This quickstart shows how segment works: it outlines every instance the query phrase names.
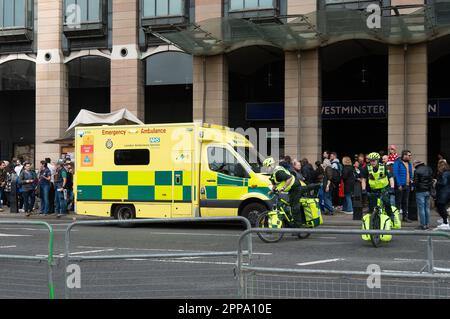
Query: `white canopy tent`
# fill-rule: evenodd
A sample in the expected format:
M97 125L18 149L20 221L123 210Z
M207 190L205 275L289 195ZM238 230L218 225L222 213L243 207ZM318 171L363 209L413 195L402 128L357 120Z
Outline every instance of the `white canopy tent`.
M135 115L128 110L124 108L115 112L107 113L97 113L82 109L62 137L44 142L48 144L73 144L75 132L75 127L82 126L116 125L144 125L144 123L138 119Z

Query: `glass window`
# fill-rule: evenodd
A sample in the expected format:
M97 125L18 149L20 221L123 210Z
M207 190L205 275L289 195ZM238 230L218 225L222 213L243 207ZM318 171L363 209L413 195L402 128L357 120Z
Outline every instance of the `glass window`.
M222 147L209 147L207 152L208 158L208 163L210 170L227 175L232 176L244 178L248 178L248 174L244 168L237 160L235 156L228 150Z
M230 3L230 10L240 10L244 8L244 0L231 0Z
M14 0L4 0L4 9L3 13L4 21L4 27L10 27L14 26Z
M183 14L182 1L180 0L171 0L173 1L169 1L169 11L170 15L175 16L179 16Z
M155 0L145 0L143 4L143 9L145 18L146 17L154 17L155 15L156 8L156 4Z
M15 3L14 13L14 17L15 21L14 22L14 26L15 26L25 27L25 13L26 15L25 6L25 0L16 0Z
M0 0L0 28L3 27L3 15L4 9L3 11L4 5L4 4L3 0Z
M167 16L168 14L168 10L169 6L168 5L168 1L166 0L157 0L156 5L156 16Z
M184 85L193 83L193 56L179 52L164 52L149 57L146 61L146 85Z
M274 6L274 1L272 0L230 0L230 10L258 9L261 8L273 8Z
M88 21L88 0L77 0L76 3L80 8L81 18L81 22L85 22Z
M67 22L67 17L74 14L73 9L70 8L71 5L77 5L80 13L80 17L76 17L76 21L80 21L82 23L97 22L102 21L100 4L101 4L100 0L65 0L65 10L66 24Z
M91 21L99 21L100 19L100 11L99 13L100 5L100 0L89 0L88 11L88 20Z
M273 0L260 0L259 7L264 8L272 8L273 6Z
M244 1L245 5L246 10L247 9L254 8L258 8L259 6L258 2L260 1L257 0L246 0Z
M184 14L184 6L185 0L144 0L143 5L143 13L144 17L150 17L150 18L154 17L173 16L180 16Z
M144 165L148 165L150 162L150 153L148 149L135 149L131 150L116 150L114 153L114 161L115 165L121 166L125 166L129 165L133 166Z

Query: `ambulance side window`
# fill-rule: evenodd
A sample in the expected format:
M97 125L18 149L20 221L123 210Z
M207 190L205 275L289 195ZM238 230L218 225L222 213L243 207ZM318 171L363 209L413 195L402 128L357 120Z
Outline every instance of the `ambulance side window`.
M114 161L115 165L120 166L125 166L134 165L138 166L143 165L149 165L150 161L150 153L148 149L125 149L121 150L115 150L114 155Z
M231 176L239 177L244 178L248 178L249 176L244 167L240 164L232 153L228 150L222 147L208 147L208 163L210 170Z

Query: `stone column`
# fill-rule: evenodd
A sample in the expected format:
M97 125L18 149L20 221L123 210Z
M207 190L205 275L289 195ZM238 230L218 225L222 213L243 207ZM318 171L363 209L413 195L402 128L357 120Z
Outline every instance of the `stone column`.
M399 150L407 148L412 152L415 159L419 159L423 161L427 161L427 102L428 98L427 94L428 90L427 85L427 48L426 44L420 44L403 47L390 46L389 50L389 94L388 99L389 109L388 124L389 144L396 144Z
M35 165L41 160L48 157L55 161L60 155L60 146L51 144L43 144L44 141L55 139L63 135L68 126L68 89L67 72L66 67L63 62L61 47L61 42L63 5L63 1L43 0L37 1L37 11L39 35L37 39L36 82L36 148Z
M319 49L299 52L286 52L285 57L285 154L294 157L301 158L306 157L311 163L320 158L321 150L321 125L320 106L321 102L320 91L320 82ZM288 14L306 14L316 11L316 0L308 0L304 1L288 1Z
M228 125L228 67L226 61L226 56L221 55L210 57L194 57L193 78L193 117L194 121L203 121L211 124Z
M194 57L193 68L193 117L194 121L203 121L207 123L224 125L228 125L228 67L225 55L218 55L209 57ZM223 6L221 0L196 0L196 8L195 19L200 25L202 21L209 19L222 17L223 13Z
M138 1L132 0L113 0L113 51L111 57L111 111L115 111L125 107L143 121L144 117L144 66L141 60L138 45L139 6Z
M411 151L414 159L418 159L426 162L427 158L428 112L427 113L428 95L428 75L427 46L425 42L421 44L404 46L391 46L389 49L389 93L388 102L389 106L388 127L388 135L389 144L396 144L400 151L405 148ZM393 0L392 5L399 5L414 4L423 5L425 0ZM408 14L418 9L416 8L402 9L400 14Z
M318 49L300 52L287 52L285 55L285 154L295 158L306 157L312 162L320 157L321 149L320 87L319 64Z
M407 90L407 131L407 147L412 153L414 158L426 162L427 158L428 114L427 110L428 100L428 72L427 47L426 43L408 47L407 62L408 85Z

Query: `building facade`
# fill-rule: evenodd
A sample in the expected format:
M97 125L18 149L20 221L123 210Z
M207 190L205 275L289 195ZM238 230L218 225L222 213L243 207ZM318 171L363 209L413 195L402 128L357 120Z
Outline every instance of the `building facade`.
M147 123L203 121L242 129L248 133L254 128L261 147L279 147L284 154L316 161L324 149L336 150L341 156L387 149L387 145L396 144L398 148L411 150L417 159L433 162L437 153L450 151L450 94L445 83L450 71L450 0L249 0L0 0L0 158L23 156L34 161L47 157L57 158L68 149L44 142L61 137L81 108L103 113L126 108ZM380 7L381 27L370 28L369 23L378 23L369 15L377 11L366 11L369 4Z

